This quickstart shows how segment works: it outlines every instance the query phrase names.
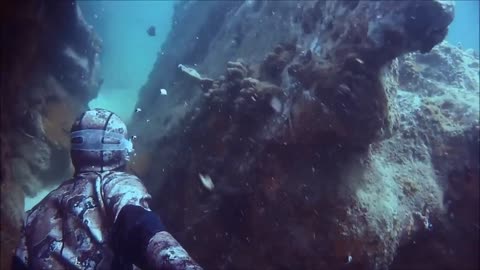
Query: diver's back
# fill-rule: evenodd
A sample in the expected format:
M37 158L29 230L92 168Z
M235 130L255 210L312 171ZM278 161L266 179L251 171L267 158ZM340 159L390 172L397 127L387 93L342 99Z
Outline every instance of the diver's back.
M125 174L117 172L109 172L107 173L88 173L80 174L69 180L53 191L27 214L25 225L22 247L18 249L17 255L34 269L109 269L111 265L112 253L108 244L108 228L112 228L113 220L109 219L104 206L104 183L117 174Z

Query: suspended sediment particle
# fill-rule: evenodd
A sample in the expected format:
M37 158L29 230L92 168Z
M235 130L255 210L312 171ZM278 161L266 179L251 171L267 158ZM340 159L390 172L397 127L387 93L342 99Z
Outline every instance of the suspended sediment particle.
M270 104L273 109L278 113L279 112L281 112L282 108L282 104L280 100L276 97L273 97L271 100Z
M364 61L363 60L359 58L355 58L356 61L361 64L364 64Z
M212 189L213 191L214 186L213 182L210 176L209 175L205 175L199 174L199 179L200 177L201 182L205 188L211 191Z

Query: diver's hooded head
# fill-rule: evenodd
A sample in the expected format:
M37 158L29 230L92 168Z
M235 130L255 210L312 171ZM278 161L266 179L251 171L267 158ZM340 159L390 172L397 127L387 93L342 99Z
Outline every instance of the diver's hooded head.
M124 122L115 113L102 109L93 109L82 113L75 121L71 129L71 156L73 165L75 169L75 173L90 172L100 172L125 169L130 155L133 149L131 141L128 139L127 128Z

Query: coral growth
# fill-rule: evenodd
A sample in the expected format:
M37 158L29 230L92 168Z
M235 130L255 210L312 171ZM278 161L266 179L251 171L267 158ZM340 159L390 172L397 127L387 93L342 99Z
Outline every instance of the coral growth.
M281 74L284 69L293 59L296 53L296 42L289 42L291 43L281 44L277 45L272 52L267 54L260 68L260 78L264 80L269 81L278 85L280 84L281 80Z

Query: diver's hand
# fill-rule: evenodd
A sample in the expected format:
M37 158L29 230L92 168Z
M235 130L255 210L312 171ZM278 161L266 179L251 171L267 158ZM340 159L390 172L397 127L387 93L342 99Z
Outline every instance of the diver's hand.
M202 270L202 268L196 263L173 237L170 233L163 231L155 234L150 240L146 250L147 262L151 269L166 270Z

